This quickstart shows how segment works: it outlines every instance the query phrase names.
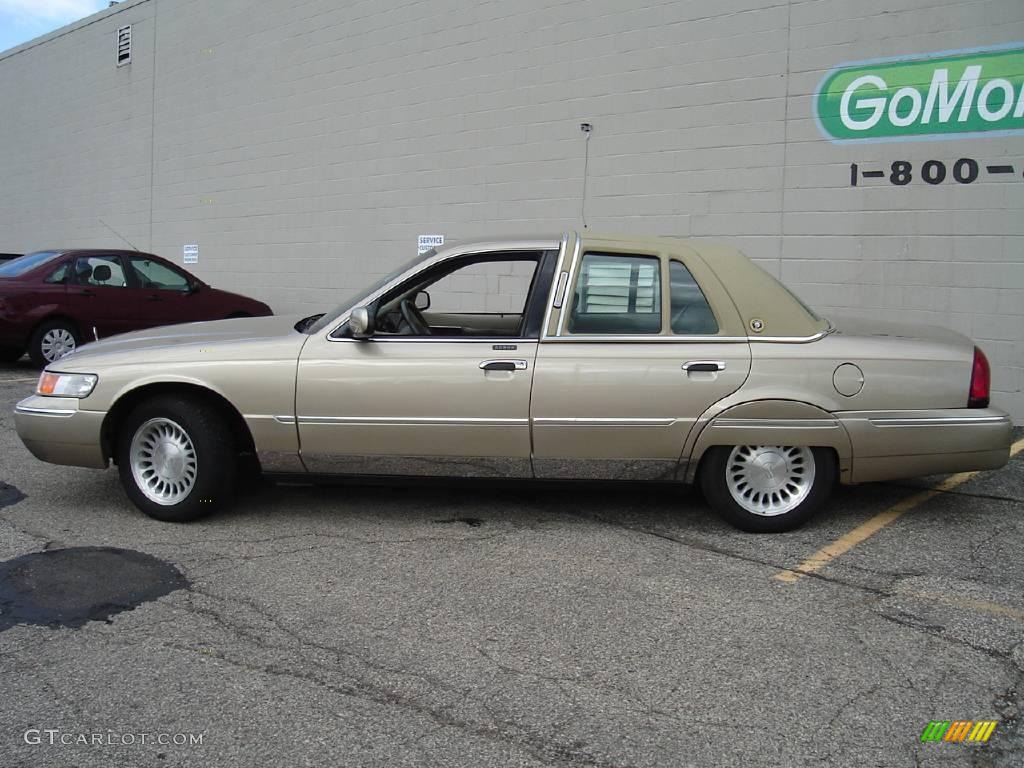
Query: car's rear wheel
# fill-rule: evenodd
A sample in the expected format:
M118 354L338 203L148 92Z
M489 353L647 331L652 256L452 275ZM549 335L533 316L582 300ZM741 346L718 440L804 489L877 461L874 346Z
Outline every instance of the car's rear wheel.
M138 508L154 519L172 522L187 522L207 515L226 505L230 499L237 465L237 450L228 423L217 408L203 401L168 395L145 401L129 414L118 434L116 454L121 480L129 497Z
M31 359L38 367L43 367L56 361L75 350L80 342L78 331L71 322L64 320L52 320L42 324L34 331L30 340L28 352Z
M724 519L740 529L750 532L779 532L791 530L805 523L831 493L836 477L836 460L832 450L802 446L737 445L711 448L701 462L700 482L706 497L712 506Z
M0 347L0 362L7 363L12 363L17 361L24 355L24 350L19 347Z

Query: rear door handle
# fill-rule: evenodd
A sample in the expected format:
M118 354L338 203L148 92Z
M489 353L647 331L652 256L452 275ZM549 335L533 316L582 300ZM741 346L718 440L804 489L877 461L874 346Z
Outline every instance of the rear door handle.
M717 372L725 370L726 366L725 362L721 361L709 361L703 360L701 361L689 361L682 364L682 369L688 372Z
M527 370L527 360L514 360L506 359L504 360L490 360L484 361L479 364L479 368L485 371L508 371Z

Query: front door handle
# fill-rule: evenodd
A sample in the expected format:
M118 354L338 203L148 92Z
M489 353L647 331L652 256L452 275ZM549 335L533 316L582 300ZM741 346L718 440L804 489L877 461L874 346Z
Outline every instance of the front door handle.
M726 366L725 362L721 361L709 361L703 360L701 361L689 361L682 364L682 369L687 372L719 372L725 370Z
M479 368L485 371L508 371L527 370L527 360L518 360L504 359L502 360L490 360L484 361L479 364Z
M83 296L90 297L95 295L93 291L86 289L82 289L74 292L74 294Z

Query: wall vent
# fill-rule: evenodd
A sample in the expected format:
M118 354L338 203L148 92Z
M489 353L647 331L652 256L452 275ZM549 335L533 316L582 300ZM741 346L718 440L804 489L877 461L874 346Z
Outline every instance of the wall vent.
M127 25L119 28L116 35L116 59L117 67L131 63L131 25Z

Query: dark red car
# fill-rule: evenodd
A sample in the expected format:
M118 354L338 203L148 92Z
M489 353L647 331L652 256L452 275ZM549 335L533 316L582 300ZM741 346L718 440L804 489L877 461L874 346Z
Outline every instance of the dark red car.
M213 288L177 266L151 254L121 250L99 249L95 250L51 250L32 253L0 264L0 361L16 361L26 350L36 364L44 366L73 350L78 344L120 333L163 325L228 318L272 315L271 309L263 302Z

